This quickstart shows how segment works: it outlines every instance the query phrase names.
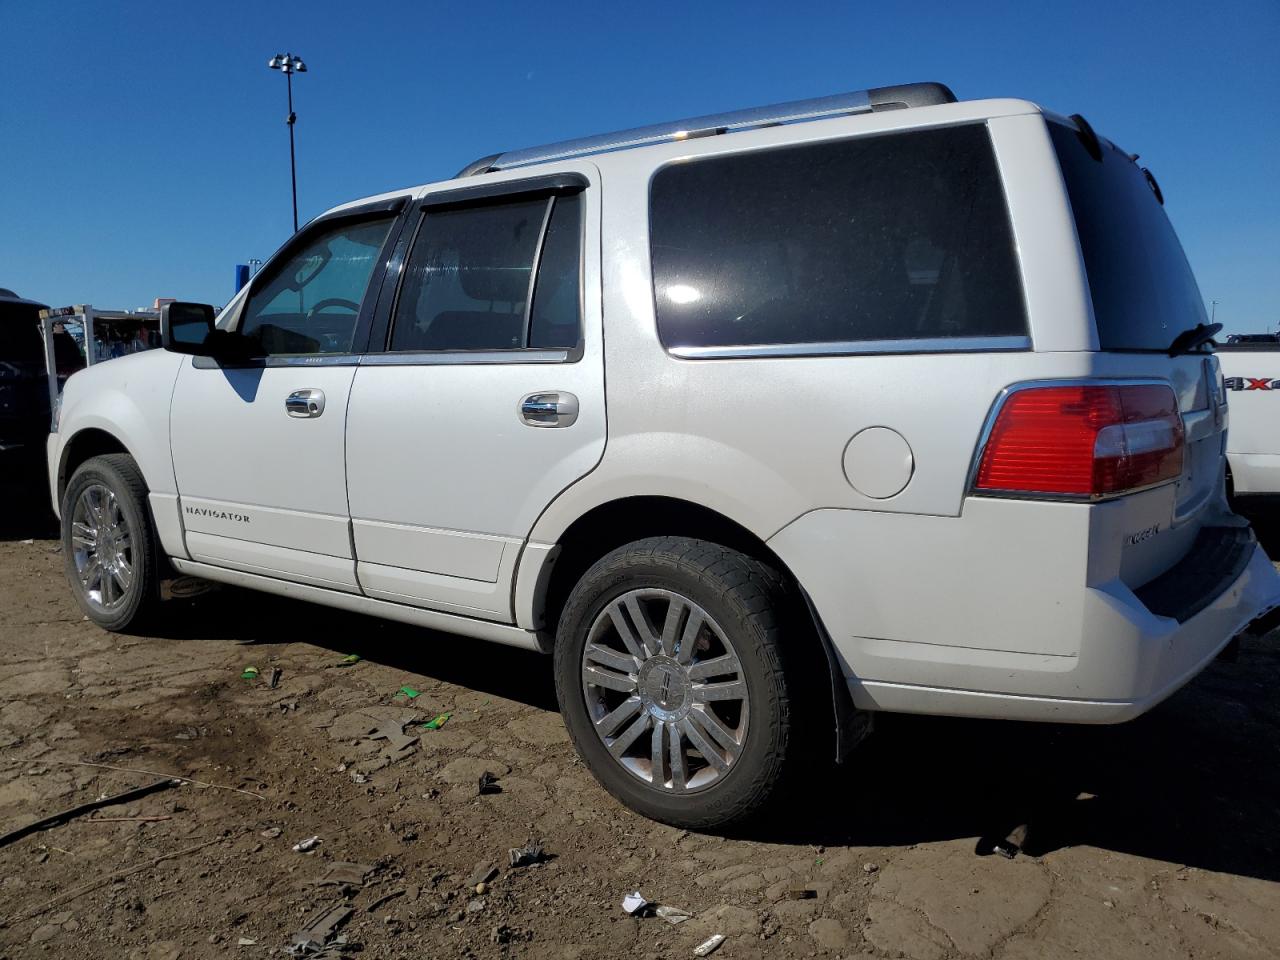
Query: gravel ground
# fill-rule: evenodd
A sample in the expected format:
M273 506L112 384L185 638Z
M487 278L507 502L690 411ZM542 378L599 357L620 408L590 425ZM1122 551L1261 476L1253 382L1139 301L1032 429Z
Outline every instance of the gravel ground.
M188 783L87 815L0 847L0 957L171 958L279 956L313 915L339 905L353 909L338 933L369 957L686 957L712 933L728 937L717 957L1099 958L1280 956L1280 701L1280 633L1246 647L1236 664L1219 664L1150 715L1122 727L1089 729L889 716L843 769L814 769L808 789L765 822L733 836L694 835L645 821L612 801L574 758L555 707L549 660L531 654L228 589L177 603L162 636L108 635L80 617L63 580L60 555L32 510L7 524L0 546L0 834L66 808L176 774L214 787ZM623 914L622 897L632 889L694 915L680 925ZM985 854L992 840L1028 822L1027 852L1012 861ZM512 869L507 852L534 840L545 845L546 861ZM375 727L418 738L405 748L365 736ZM485 772L496 774L501 793L477 795L477 780ZM497 872L477 894L475 870L490 864ZM422 730L421 721L450 712L443 729ZM291 848L314 834L323 841L308 854Z

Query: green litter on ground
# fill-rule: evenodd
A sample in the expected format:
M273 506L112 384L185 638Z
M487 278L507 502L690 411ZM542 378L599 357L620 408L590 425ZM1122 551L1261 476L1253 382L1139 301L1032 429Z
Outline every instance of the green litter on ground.
M259 672L255 666L247 666L240 676L241 679L250 680L257 679Z
M443 713L438 715L420 727L425 730L437 730L444 726L451 716L451 713Z
M420 692L408 686L402 686L397 695L403 695L412 700L420 695Z
M361 661L361 657L357 654L349 654L340 661L340 666L346 666L353 665Z

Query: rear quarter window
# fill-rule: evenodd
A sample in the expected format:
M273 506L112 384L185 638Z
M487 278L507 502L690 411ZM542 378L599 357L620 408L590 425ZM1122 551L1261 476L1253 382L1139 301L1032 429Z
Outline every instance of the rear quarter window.
M653 178L650 197L651 253L659 334L666 348L809 344L822 353L823 346L869 341L1026 336L1027 323L1008 213L988 132L983 124L948 128L881 135L695 160L664 167Z

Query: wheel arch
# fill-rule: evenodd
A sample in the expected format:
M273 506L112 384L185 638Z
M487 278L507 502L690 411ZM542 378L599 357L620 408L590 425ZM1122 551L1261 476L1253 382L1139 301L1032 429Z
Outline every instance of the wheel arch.
M604 502L593 507L573 521L560 535L539 576L541 587L533 592L533 618L553 634L566 599L573 587L590 566L613 549L642 538L666 535L691 537L717 543L737 550L773 566L793 584L797 582L786 566L760 537L738 522L707 506L669 496L630 496Z
M113 433L100 427L85 427L75 432L62 446L58 465L56 493L57 501L60 504L69 480L79 466L93 457L113 453L121 453L129 455L137 462L137 458L124 442Z
M524 603L517 602L518 612L527 615L530 626L537 626L543 649L551 650L561 612L574 586L591 565L611 551L635 540L664 535L701 539L735 549L778 570L798 596L797 615L806 617L812 626L812 635L822 648L830 682L837 759L842 759L862 736L865 718L853 705L838 656L823 623L796 576L758 533L711 507L671 496L625 496L595 505L572 522L561 534L554 546L541 550L539 559L522 558L539 569L519 571L527 590L517 589L517 595L524 594Z
M161 579L168 579L176 575L169 561L170 556L187 557L176 495L162 495L157 504L152 478L147 472L145 464L115 430L96 425L79 428L63 443L60 449L56 479L55 509L61 519L61 503L68 484L78 468L92 458L109 454L124 454L133 460L148 495L144 499L143 507L149 515L155 540Z

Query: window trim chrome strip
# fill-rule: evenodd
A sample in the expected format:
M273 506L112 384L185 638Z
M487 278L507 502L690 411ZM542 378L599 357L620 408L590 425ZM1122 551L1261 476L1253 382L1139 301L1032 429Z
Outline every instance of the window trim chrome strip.
M344 353L346 354L321 354L279 355L249 358L241 361L221 361L215 357L196 355L192 357L193 367L197 369L257 369L283 367L328 367L357 366L361 360L358 354Z
M547 196L542 221L535 250L526 291L522 342L525 349L529 349L531 333L532 312L537 283L540 277L540 270L543 253L556 199L554 196ZM581 314L579 314L579 329L582 324Z
M304 367L323 366L353 366L359 363L359 354L351 353L347 354L318 354L269 356L265 358L265 367L285 367L300 366Z
M838 356L1015 351L1027 351L1033 347L1029 335L1011 336L957 337L773 344L752 344L725 346L679 346L666 348L669 354L679 359L694 360Z
M369 354L359 358L359 365L368 366L462 365L473 364L518 364L529 363L548 364L569 362L570 350L502 350L498 351L462 351L383 353Z

